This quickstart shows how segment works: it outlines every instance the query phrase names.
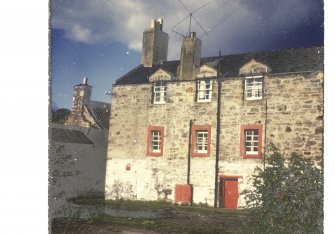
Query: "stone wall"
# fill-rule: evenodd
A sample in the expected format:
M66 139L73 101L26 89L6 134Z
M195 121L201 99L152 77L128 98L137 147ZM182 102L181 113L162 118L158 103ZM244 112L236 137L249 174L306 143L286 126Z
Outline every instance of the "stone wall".
M94 144L84 144L60 142L55 142L50 139L49 160L49 207L50 217L62 217L68 212L67 207L68 207L67 200L68 198L75 197L86 194L95 195L100 195L104 194L106 165L107 145L108 130L96 129L73 126L68 126L57 124L50 126L54 128L62 128L72 130L76 130L82 132Z
M107 200L121 198L150 200L165 199L173 201L175 184L187 184L187 170L189 142L190 120L195 120L194 125L211 125L211 131L210 157L191 157L190 168L190 182L193 186L193 202L198 203L206 203L213 206L214 202L216 139L216 130L218 85L217 81L213 80L213 93L211 102L203 103L196 103L196 81L172 82L167 82L167 104L151 104L151 84L131 85L119 85L113 87L112 106L108 147L106 183L105 195ZM256 166L263 167L263 158L259 159L241 158L240 153L240 135L241 125L262 125L262 146L272 142L278 146L284 153L289 154L295 151L320 163L322 159L323 101L323 73L311 73L307 74L274 74L264 77L264 99L250 101L244 99L243 82L241 77L226 79L222 82L221 118L219 164L219 176L229 176L238 177L239 184L238 191L250 188L249 178L253 173ZM148 126L157 126L164 127L164 150L162 156L146 156ZM244 204L244 200L240 195L238 203L240 207Z
M213 81L213 101L208 103L195 103L196 82L173 82L167 84L167 99L166 104L151 104L151 84L120 86L114 86L112 95L111 128L109 135L106 183L106 199L118 197L114 184L120 183L126 185L121 191L130 191L121 194L123 198L148 200L167 199L173 201L175 184L187 184L187 173L189 142L190 120L195 120L193 125L211 125L211 152L209 157L191 157L191 163L190 183L194 185L194 190L203 192L202 196L198 193L194 198L194 202L212 202L213 196L206 195L213 193L214 184L215 146L216 133L217 83ZM164 150L162 156L146 156L148 126L164 126ZM125 170L128 164L132 167L130 171Z

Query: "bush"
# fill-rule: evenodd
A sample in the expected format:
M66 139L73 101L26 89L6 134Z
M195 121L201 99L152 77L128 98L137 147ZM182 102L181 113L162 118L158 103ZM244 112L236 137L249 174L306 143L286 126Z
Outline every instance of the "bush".
M67 119L69 116L71 111L65 108L61 108L56 111L52 111L52 116L51 116L52 118L51 119L53 123L55 123L64 124Z
M322 170L315 166L315 164L310 160L302 158L299 154L294 153L286 161L276 146L270 145L270 155L266 157L266 166L264 170L258 167L253 178L253 189L243 192L246 199L246 209L250 214L250 218L242 230L243 233L323 233L323 177Z

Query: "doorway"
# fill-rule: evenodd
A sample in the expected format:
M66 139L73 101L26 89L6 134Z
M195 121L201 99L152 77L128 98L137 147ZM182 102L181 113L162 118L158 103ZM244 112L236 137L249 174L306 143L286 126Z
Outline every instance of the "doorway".
M238 196L239 198L238 189L238 177L221 177L220 180L220 206L224 208L237 209L238 205Z

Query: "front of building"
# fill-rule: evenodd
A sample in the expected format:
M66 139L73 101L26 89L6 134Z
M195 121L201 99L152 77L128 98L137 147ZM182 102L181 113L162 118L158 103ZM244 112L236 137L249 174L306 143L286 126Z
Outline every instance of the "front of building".
M201 42L193 32L183 42L180 61L166 61L168 36L162 30L162 20L152 22L151 28L146 30L143 35L142 64L117 80L113 86L106 174L105 199L166 200L173 202L205 204L229 208L238 208L245 204L241 191L251 188L250 179L256 167L263 167L267 144L273 143L286 154L297 152L320 163L322 162L323 146L323 47L314 47L201 58Z

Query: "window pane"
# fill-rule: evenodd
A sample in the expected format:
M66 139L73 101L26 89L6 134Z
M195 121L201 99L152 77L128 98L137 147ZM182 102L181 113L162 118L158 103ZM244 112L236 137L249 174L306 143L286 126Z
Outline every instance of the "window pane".
M195 148L197 153L207 153L208 136L208 134L207 130L198 130L200 131L196 131L196 144Z
M211 100L212 84L210 80L202 80L197 82L198 86L197 92L198 101L200 101Z
M161 148L161 131L159 130L152 130L151 133L151 151L154 152L160 152Z
M165 103L166 101L166 92L167 88L166 84L155 84L154 87L154 103Z
M250 99L254 99L253 98L257 99L261 99L262 95L262 78L247 78L246 81L245 89L246 97Z
M258 129L247 129L249 130L245 130L244 135L245 133L245 140L244 145L245 143L245 153L248 154L257 154L258 152L258 139L259 141L258 133Z

